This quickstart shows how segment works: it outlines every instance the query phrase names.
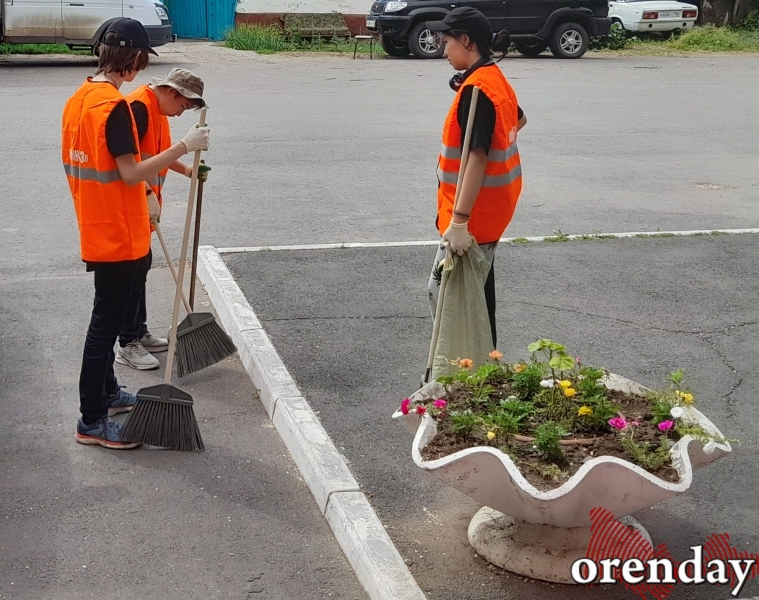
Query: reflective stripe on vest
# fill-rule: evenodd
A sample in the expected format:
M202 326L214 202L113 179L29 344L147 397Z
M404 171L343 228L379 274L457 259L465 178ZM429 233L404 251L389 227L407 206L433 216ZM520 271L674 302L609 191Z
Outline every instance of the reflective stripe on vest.
M517 145L517 129L518 123L516 95L497 65L480 67L469 76L457 94L447 116L443 131L442 146L437 165L438 187L438 198L437 225L441 235L445 232L451 222L462 157L462 131L458 119L458 110L462 92L467 87L476 86L492 102L495 109L495 122L481 186L472 208L468 224L469 231L479 243L490 243L498 240L510 222L521 192L522 182L522 167Z
M126 96L129 102L139 101L146 107L148 117L147 130L140 141L140 149L142 160L146 160L155 156L171 147L171 132L167 117L161 114L158 100L153 90L147 85L142 85ZM162 188L165 182L168 167L147 181L148 185L152 188L162 206Z
M70 177L84 181L94 181L102 184L106 184L121 180L121 177L118 169L106 171L99 171L93 168L84 168L78 165L68 164L64 164L64 171Z
M522 175L521 164L517 164L505 173L498 175L485 175L483 178L482 187L500 187L508 185ZM488 154L488 164L497 167L497 163L505 163L514 156L518 155L518 149L515 141L506 150L490 150ZM458 185L458 171L448 171L438 168L437 173L439 181L443 183ZM456 148L443 145L441 152L442 157L454 160L460 160L462 153L460 148Z

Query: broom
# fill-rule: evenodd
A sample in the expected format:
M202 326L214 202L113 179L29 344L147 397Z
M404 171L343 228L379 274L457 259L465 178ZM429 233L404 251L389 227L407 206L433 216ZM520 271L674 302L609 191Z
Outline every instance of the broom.
M177 335L170 335L168 355L164 380L163 384L140 389L137 394L137 402L126 421L122 430L123 441L135 442L182 451L193 451L204 450L204 445L193 409L194 399L182 390L171 385L173 361L177 345ZM176 331L181 298L183 294L181 283L183 281L192 215L193 201L195 195L200 158L200 151L195 151L193 171L178 275L172 317L172 334ZM198 126L205 125L206 108L202 108ZM162 234L159 237L164 245Z
M480 90L477 86L474 86L471 99L464 142L463 143L462 154L454 201L453 212L457 207L461 185L468 160L469 148L471 140L471 134L476 110L476 106ZM448 277L444 271L439 292L432 337L425 374L420 387L429 383L434 361L440 329L440 324L442 313L442 308L444 300ZM451 251L449 247L447 251Z
M216 321L214 315L210 313L193 313L194 303L196 273L203 186L204 181L200 180L197 184L197 205L196 209L189 306L185 303L188 315L179 325L176 333L178 345L177 364L177 373L180 378L215 364L232 355L237 350L231 338Z

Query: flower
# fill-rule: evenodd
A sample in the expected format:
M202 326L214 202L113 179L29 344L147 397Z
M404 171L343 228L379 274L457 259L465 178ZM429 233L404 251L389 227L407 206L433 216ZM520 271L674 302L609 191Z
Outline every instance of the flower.
M540 386L544 388L553 388L554 386L554 380L552 379L545 379L547 380L543 380L540 382Z
M433 402L433 406L436 408L441 409L445 408L447 405L447 401L443 399L438 399Z
M465 359L467 358L459 360L459 367L465 370L467 370L471 369L473 365L473 361L470 359Z
M693 403L694 399L693 395L689 393L686 393L682 395L682 399L684 403L689 405Z
M568 380L562 380L558 382L561 387L565 389L568 388L572 387L572 382Z
M570 387L563 390L565 395L565 397L570 398L574 397L576 395L576 391L575 389Z
M487 439L492 441L496 437L496 433L492 431L488 431L487 434Z
M609 420L608 423L611 427L620 430L624 429L628 426L627 420L623 417L616 417Z
M636 427L641 425L640 421L634 420L635 421L631 421L630 424L631 426L635 426Z
M593 414L593 410L591 407L587 406L583 406L578 409L578 416L589 416Z
M518 373L523 372L526 367L526 365L524 364L518 364L514 366L514 371Z
M674 426L674 422L670 420L666 420L658 424L658 428L659 430L664 432L669 430L673 428Z
M670 415L674 418L682 418L685 412L683 408L681 407L673 407L670 412Z
M425 407L420 405L421 406L417 406L416 411L417 414L420 415L420 416L425 414L426 410L426 408Z
M402 414L407 415L409 412L411 401L411 400L407 398L402 401L400 408Z
M490 351L489 356L490 358L496 360L496 361L500 360L503 356L503 354L497 350L495 350L491 352Z

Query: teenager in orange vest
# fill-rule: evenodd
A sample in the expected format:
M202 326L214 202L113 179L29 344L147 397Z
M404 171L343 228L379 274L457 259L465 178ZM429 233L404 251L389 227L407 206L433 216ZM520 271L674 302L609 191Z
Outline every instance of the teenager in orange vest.
M172 145L171 133L168 117L180 116L185 110L204 108L206 104L202 97L204 84L200 78L186 69L174 68L164 80L154 78L151 84L141 86L127 96L137 129L141 159L146 160L168 150ZM168 350L168 339L152 336L147 327L146 284L147 271L152 267L152 253L148 252L146 270L140 270L134 281L132 294L123 329L119 337L119 347L116 354L116 362L141 370L157 369L161 363L151 354ZM151 230L155 230L154 223L160 221L163 200L162 190L168 170L192 177L192 167L178 159L146 183L149 204L153 204L154 212L151 216ZM210 167L201 164L198 178L206 181Z
M438 165L437 227L442 237L435 259L428 287L432 312L435 316L441 277L440 262L445 258L446 244L460 257L476 242L492 266L483 291L488 309L494 348L497 344L495 316L495 293L493 259L498 242L512 218L522 187L521 163L517 147L517 132L527 123L511 86L492 59L492 50L507 53L511 38L505 30L494 37L489 21L482 13L471 7L461 7L450 11L442 21L429 22L425 25L438 36L445 49L445 56L454 69L461 72L452 78L450 84L456 95L445 122ZM458 176L470 105L474 86L480 88L472 130L467 165L461 182ZM456 191L458 186L462 186L455 213L453 208Z
M119 19L111 24L104 34L96 76L88 78L65 104L62 120L62 160L73 199L80 235L81 258L94 275L95 297L84 348L79 387L81 417L78 422L75 435L78 442L118 449L128 449L138 445L121 442L121 427L108 416L130 411L136 403L136 396L119 385L113 371L115 343L123 324L136 273L145 266L150 247L150 224L145 182L188 152L208 149L210 129L193 126L182 141L160 156L141 161L137 141L137 132L129 105L119 90L122 83L133 81L137 73L148 66L149 53L156 54L150 47L148 34L139 22L131 19Z

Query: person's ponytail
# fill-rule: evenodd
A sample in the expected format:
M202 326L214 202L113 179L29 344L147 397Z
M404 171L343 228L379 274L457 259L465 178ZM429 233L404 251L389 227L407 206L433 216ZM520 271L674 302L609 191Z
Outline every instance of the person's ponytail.
M501 53L502 57L507 55L511 44L511 40L510 33L506 30L501 30L493 35L493 40L490 48L494 51Z

